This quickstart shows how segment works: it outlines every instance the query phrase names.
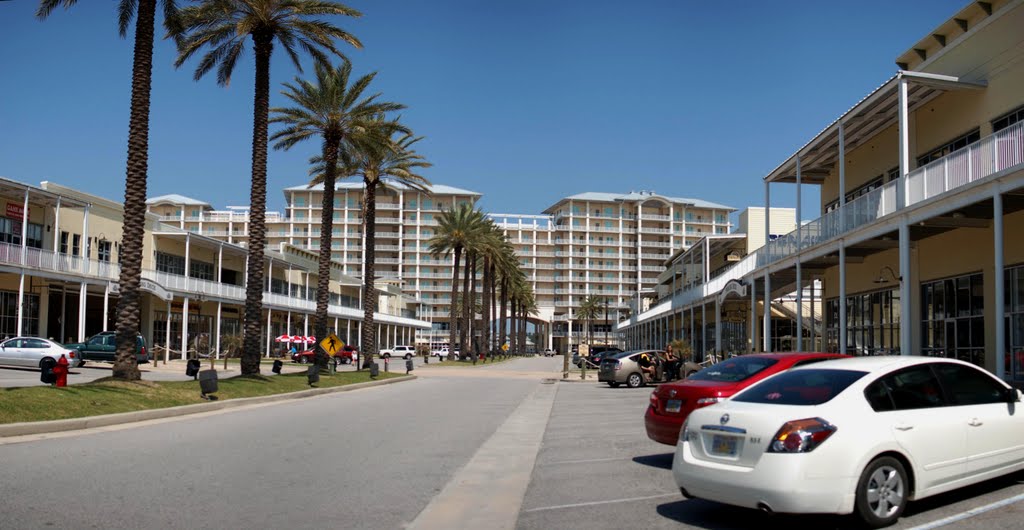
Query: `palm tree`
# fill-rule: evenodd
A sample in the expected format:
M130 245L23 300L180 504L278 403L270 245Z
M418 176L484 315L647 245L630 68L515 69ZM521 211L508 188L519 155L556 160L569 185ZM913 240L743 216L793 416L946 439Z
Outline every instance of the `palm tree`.
M174 67L179 67L205 46L210 48L197 65L194 76L197 81L216 67L218 84L227 86L248 37L252 36L255 59L255 78L248 264L247 269L244 321L244 349L241 361L241 374L259 374L260 334L264 275L265 222L270 75L270 61L275 39L280 44L298 71L302 72L298 50L302 50L321 63L328 63L326 51L345 59L335 44L336 38L358 48L362 45L354 36L330 23L315 17L326 15L360 17L361 13L338 2L327 0L200 0L197 4L180 10L180 25L171 32L177 41L179 54Z
M282 92L296 107L270 109L274 116L269 122L288 125L271 136L275 149L288 149L300 142L315 137L322 138L321 164L314 167L310 188L321 183L323 187L314 334L320 338L326 337L327 329L335 183L339 174L339 159L351 161L360 149L382 147L365 145L376 140L376 136L364 134L367 122L379 114L404 109L402 104L375 101L379 94L362 97L364 92L377 73L372 73L361 77L350 85L351 63L344 61L337 69L318 62L315 68L316 82L296 78L294 84L285 83L286 90ZM315 360L320 367L327 367L328 359L326 352L317 345ZM341 177L350 176L351 167L342 167Z
M577 312L577 317L586 322L587 328L588 345L593 345L593 320L600 314L602 307L600 298L594 295L589 295L581 301L581 304Z
M139 303L147 188L149 118L155 26L156 0L122 0L119 5L118 18L120 37L125 38L132 19L135 18L135 29L125 190L123 230L119 258L120 269L119 284L120 293L116 310L117 351L112 373L114 379L139 380L141 376L135 355L136 339L139 333ZM46 19L57 6L67 9L76 4L78 0L41 0L36 15L41 20ZM165 28L172 32L177 30L175 0L162 0Z
M376 294L374 282L376 191L381 188L397 185L430 194L430 182L416 171L432 165L414 150L414 146L423 137L414 137L410 131L396 121L387 121L381 114L375 120L365 124L361 136L368 139L361 142L353 161L354 175L362 177L364 187L363 214L363 229L365 240L363 252L364 265L363 304L364 315L361 342L365 367L369 367L376 352L376 340L374 320L374 313L376 306Z
M456 305L458 296L459 269L463 251L472 241L484 215L467 202L442 213L438 221L438 227L434 235L428 242L428 249L434 257L454 255L451 285L451 304L449 312L450 329L449 336L449 343L453 351L456 346L456 322L464 319L456 319L455 315L465 313L458 310ZM468 351L460 344L460 353Z
M508 243L501 229L488 219L488 230L480 239L480 252L483 258L482 271L482 295L481 299L482 321L479 327L481 332L480 343L483 351L490 352L492 347L490 333L491 324L493 317L492 305L497 263L503 256L503 250Z

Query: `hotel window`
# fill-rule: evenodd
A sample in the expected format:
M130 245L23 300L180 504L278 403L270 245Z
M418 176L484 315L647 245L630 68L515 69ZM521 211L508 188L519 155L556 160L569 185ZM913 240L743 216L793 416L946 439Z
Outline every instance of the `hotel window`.
M1017 123L1024 121L1024 106L1022 106L992 121L993 132L997 132L1001 130L1009 127Z
M213 264L196 260L190 260L189 267L191 277L199 279L211 281L215 280L214 268Z
M856 294L847 297L847 353L863 355L899 354L900 324L900 296L897 287L880 291ZM826 331L826 350L833 352L839 351L839 298L832 298L825 301Z
M155 256L156 258L156 271L183 276L185 272L185 257L168 254L163 252L157 251Z
M8 337L17 336L18 330L17 322L18 308L18 292L0 291L0 335ZM39 295L24 292L24 308L22 321L23 327L22 336L38 335L40 307Z
M1015 381L1024 381L1024 264L1015 267L1007 268L1005 272L1005 297L1004 295L1006 318L1006 373ZM1012 357L1009 352L1013 352Z
M298 212L295 212L295 218L299 220L304 220L305 218L305 212L300 211L296 211Z
M969 275L923 283L921 287L921 298L922 354L927 355L960 359L980 366L984 366L985 348L984 298L983 278L981 272Z
M98 244L98 260L102 262L111 262L111 254L112 242L105 240L100 240Z
M946 156L953 152L979 140L980 140L980 129L977 128L945 144L940 146L925 154L918 157L917 162L918 167L922 166Z
M305 206L305 198L300 196L295 196L294 199L294 205L300 207Z
M72 234L72 255L77 256L81 256L81 235L77 234Z

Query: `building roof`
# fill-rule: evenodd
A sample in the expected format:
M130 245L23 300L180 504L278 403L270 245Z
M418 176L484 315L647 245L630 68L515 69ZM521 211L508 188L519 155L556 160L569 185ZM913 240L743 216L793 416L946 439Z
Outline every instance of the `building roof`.
M643 201L656 198L673 203L679 203L698 208L717 209L735 212L736 208L699 199L680 197L673 197L657 194L652 191L631 191L627 193L586 192L569 196L560 200L543 212L546 213L553 213L558 204L570 200L609 202Z
M159 204L168 204L194 206L206 206L212 208L210 204L205 202L178 194L169 194L147 199L146 204L150 205Z
M433 184L425 187L433 194L440 195L463 195L480 196L480 193L450 186L438 184ZM337 182L335 186L335 190L362 190L365 186L363 182ZM323 191L324 188L322 183L314 186L302 185L285 188L284 192L293 191ZM410 187L403 184L390 182L386 184L390 188L398 190L410 190Z

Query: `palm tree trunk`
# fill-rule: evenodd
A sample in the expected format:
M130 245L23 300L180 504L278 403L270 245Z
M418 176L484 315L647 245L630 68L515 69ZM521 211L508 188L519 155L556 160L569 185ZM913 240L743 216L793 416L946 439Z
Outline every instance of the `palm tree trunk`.
M490 347L490 336L489 332L490 322L490 303L491 305L489 283L492 279L491 274L490 256L484 255L482 290L481 297L481 322L480 326L481 338L480 342L482 346L478 349L483 352L488 352Z
M480 342L483 336L481 321L477 319L477 313L476 309L478 300L477 293L477 276L478 264L480 257L478 253L474 253L472 259L473 264L472 269L470 292L472 296L470 304L471 311L470 316L471 323L470 330L470 341L473 346L473 354L478 357L481 350ZM483 308L481 303L481 315L483 312Z
M462 250L462 246L455 246L454 251L454 260L452 276L452 284L449 317L449 356L452 358L457 347L456 337L457 327L457 304L459 271L459 263L461 258Z
M318 275L316 299L316 309L314 323L314 334L318 340L315 346L315 363L324 369L328 363L328 355L319 345L319 341L327 337L327 332L331 259L332 253L333 208L337 170L337 163L341 138L332 135L324 138L324 144L322 155L325 164L322 203L319 250L318 255Z
M503 276L501 283L501 292L500 311L498 317L498 346L500 347L505 344L506 336L506 318L509 300L508 291L508 282L507 278Z
M120 256L119 297L117 305L116 329L117 333L117 351L112 374L116 379L137 380L142 377L137 365L136 350L137 336L139 332L139 291L145 219L147 185L149 120L156 0L139 0L137 13L133 63L133 70L125 192L124 222Z
M246 299L244 313L244 345L240 364L242 375L260 374L262 306L264 283L264 262L266 193L270 66L272 47L272 35L268 33L254 33L255 64L254 118L252 148L252 166L248 254L248 266L246 284Z
M491 327L492 335L491 346L492 352L498 345L497 323L498 317L498 302L497 293L498 271L496 265L492 264L492 274L490 287L491 289Z
M364 179L364 225L365 245L363 251L364 266L363 291L363 298L362 302L364 315L362 328L361 345L364 362L364 367L369 368L377 351L376 344L376 332L374 320L374 314L376 307L376 296L374 280L374 273L375 257L374 253L375 243L375 206L376 180Z
M467 339L467 335L470 319L470 301L472 294L470 290L471 258L473 253L467 249L465 263L463 270L463 286L462 309L459 334L460 351L464 357L469 354Z

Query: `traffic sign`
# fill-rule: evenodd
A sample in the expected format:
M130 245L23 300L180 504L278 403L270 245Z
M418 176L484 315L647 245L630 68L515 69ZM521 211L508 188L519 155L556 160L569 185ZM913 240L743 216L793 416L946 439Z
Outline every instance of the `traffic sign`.
M334 333L330 333L327 337L320 341L321 348L327 352L329 356L333 356L340 352L344 346L344 344Z
M506 343L502 345L501 348L504 351L508 351L509 347L509 345L510 344Z

